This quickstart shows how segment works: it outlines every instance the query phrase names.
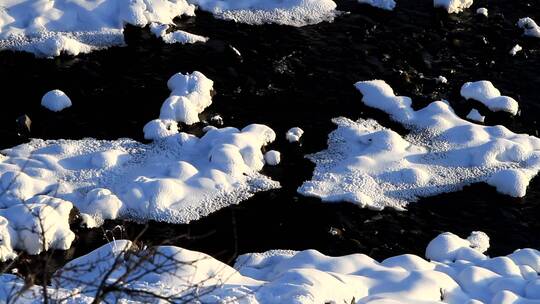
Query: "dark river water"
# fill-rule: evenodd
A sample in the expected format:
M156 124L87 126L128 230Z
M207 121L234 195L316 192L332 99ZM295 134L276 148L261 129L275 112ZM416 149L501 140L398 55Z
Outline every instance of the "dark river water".
M177 20L178 28L210 37L209 43L193 45L167 45L151 35L148 29L126 28L127 45L76 57L63 56L53 59L37 59L26 53L0 52L0 85L3 106L0 112L0 147L5 148L27 141L26 135L19 135L14 120L26 113L33 121L30 136L44 139L93 137L103 139L126 137L142 140L144 124L158 116L161 103L170 94L165 83L173 73L199 70L215 82L216 95L212 106L203 113L203 119L219 113L227 126L242 127L251 123L266 123L278 133L278 140L268 148L282 151L282 164L265 169L265 173L282 183L282 189L257 194L253 198L187 225L175 225L153 222L146 225L119 221L109 222L102 228L89 230L76 227L78 238L69 251L55 252L51 270L71 259L93 250L113 238L133 238L144 229L141 240L149 244L169 243L210 254L227 263L239 254L281 248L299 250L313 248L330 255L365 253L379 259L403 253L423 254L426 244L440 232L450 231L464 237L474 230L484 231L492 238L490 255L507 254L520 247L540 248L540 178L532 180L526 198L515 199L500 195L488 185L475 185L460 192L428 198L411 204L406 212L387 210L378 212L361 209L351 204L326 204L317 199L302 197L296 193L297 186L311 177L313 165L303 156L326 148L327 134L335 128L329 120L340 115L352 118L371 117L401 133L403 129L388 120L387 115L364 107L353 84L359 80L384 79L400 94L413 97L415 107L421 107L436 99L447 98L459 114L465 116L473 105L487 115L486 124L503 124L514 131L537 135L540 110L540 39L524 37L515 24L520 17L540 18L540 2L536 0L476 0L473 8L459 15L448 15L445 11L433 9L432 0L399 0L395 11L389 12L362 5L353 0L338 1L340 11L346 11L333 22L297 28L274 25L250 26L215 19L209 14L198 12L197 17ZM516 118L490 113L483 107L460 97L459 90L464 81L491 80L502 93L519 100L521 112ZM45 92L57 88L69 94L74 106L60 113L52 113L40 107L40 99ZM300 146L286 142L284 136L287 129L298 125L306 131ZM36 258L24 256L15 265L22 272L35 271ZM513 58L507 53L517 42L525 49ZM489 8L489 19L474 13L481 5ZM449 84L436 83L439 75L447 76ZM188 129L199 134L203 123ZM237 56L231 47L238 49L243 56Z

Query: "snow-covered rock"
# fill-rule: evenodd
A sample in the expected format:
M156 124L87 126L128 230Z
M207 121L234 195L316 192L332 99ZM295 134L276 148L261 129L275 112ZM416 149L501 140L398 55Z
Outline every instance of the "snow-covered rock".
M434 0L434 7L441 7L447 10L448 13L459 13L473 5L473 0Z
M438 83L440 83L444 84L448 83L448 79L446 77L442 76L438 76L438 78L436 79Z
M480 102L494 112L501 111L507 112L513 115L517 115L519 108L519 103L514 99L507 96L501 96L500 92L490 81L482 80L483 81L468 82L463 85L460 92L463 97L467 99L473 99Z
M301 128L297 127L293 127L286 132L286 138L290 143L299 142L304 132Z
M485 120L485 116L481 115L479 111L478 110L473 108L471 110L466 117L468 119L472 121L483 123Z
M64 109L72 106L72 103L69 97L65 93L60 90L53 90L48 92L43 96L41 101L41 105L51 111L56 112L62 111Z
M509 52L510 55L514 56L519 52L523 50L523 48L518 44L516 44Z
M293 26L301 26L333 20L336 15L336 3L332 0L244 0L240 1L236 0L188 0L189 2L197 5L200 9L213 13L216 17L237 22L251 24L257 24L274 23Z
M196 71L195 72L186 74L178 73L174 75L169 79L167 84L171 92L170 96L164 102L161 108L159 118L162 122L152 122L158 130L163 130L161 125L166 126L169 130L169 121L181 122L190 125L200 121L198 115L212 103L212 98L213 82L200 72Z
M269 150L271 151L266 152L264 156L265 162L265 163L269 165L274 166L279 164L281 160L281 156L280 152L273 150Z
M396 4L397 3L393 0L358 0L359 3L367 4L372 6L375 7L387 10L392 10L395 8Z
M401 209L420 198L458 190L473 183L485 182L496 187L499 192L516 197L524 197L529 181L540 171L540 139L526 134L516 134L502 126L486 126L475 124L458 117L446 102L436 101L417 111L412 108L412 100L408 97L395 95L391 87L382 80L357 82L356 87L363 95L363 104L387 112L393 120L402 124L411 131L408 135L402 136L372 120L361 119L356 122L345 118L338 118L333 120L339 127L329 135L327 150L308 156L316 165L312 179L304 183L298 190L301 194L318 197L327 202L344 201L356 203L360 206L376 209L387 207Z
M203 36L197 35L184 31L180 30L169 32L169 25L152 22L150 25L150 29L153 34L157 37L161 38L165 43L171 44L175 43L186 44L191 44L199 42L203 43L208 41L208 38Z
M354 254L337 257L327 256L315 250L296 251L284 250L273 250L261 253L250 253L239 256L233 268L203 253L172 246L159 246L150 250L133 248L132 243L125 240L112 242L70 262L56 272L48 293L53 297L71 298L77 303L91 303L101 281L119 288L117 292L107 294L103 300L110 303L125 302L130 299L139 302L156 302L154 294L180 302L190 299L197 303L250 303L255 304L282 303L305 304L339 303L376 304L418 303L427 304L446 303L457 304L470 303L509 303L538 304L540 280L537 272L540 268L540 252L533 249L520 249L509 255L491 258L483 253L489 246L489 237L481 232L474 232L465 240L451 233L443 233L430 242L426 250L427 260L415 255L407 254L391 257L379 262L364 254ZM11 294L24 288L23 299L28 299L27 303L37 303L41 302L40 286L26 286L23 280L8 274L0 275L0 299L6 299Z
M488 17L488 9L484 7L480 7L482 8L478 8L476 11L477 14L482 15L486 17Z
M540 28L533 19L529 17L519 19L517 26L523 29L524 31L524 35L533 37L540 38Z
M47 57L58 56L63 52L74 55L108 47L124 44L123 27L127 24L143 27L153 22L161 24L171 24L174 18L180 16L194 16L195 6L188 3L184 0L156 0L150 1L138 0L128 1L106 0L9 0L3 2L0 8L0 49L7 49L30 52L41 57ZM191 38L181 42L196 42Z

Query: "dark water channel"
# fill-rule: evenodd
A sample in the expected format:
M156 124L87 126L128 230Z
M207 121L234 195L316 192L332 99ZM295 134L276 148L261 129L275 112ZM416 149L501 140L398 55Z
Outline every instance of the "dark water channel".
M488 185L475 185L460 192L432 197L411 205L406 213L389 210L378 212L360 209L351 204L323 204L317 199L301 197L295 189L312 175L313 165L302 156L324 149L328 133L335 129L329 119L339 116L352 118L371 117L397 131L404 131L388 120L386 115L363 107L360 102L361 96L352 86L358 80L384 79L401 95L411 96L418 109L436 99L446 98L463 118L473 106L487 114L486 124L504 124L513 131L537 134L540 109L540 39L524 37L515 24L520 17L540 18L540 2L533 0L477 0L472 8L457 16L433 9L431 0L399 0L394 12L378 10L352 1L337 1L343 14L332 23L296 28L275 25L251 26L218 20L202 12L195 17L176 21L178 28L210 37L209 43L193 45L167 45L150 35L149 30L127 27L125 46L76 57L63 56L53 59L37 59L26 53L0 52L0 88L3 108L0 112L0 147L5 148L27 141L26 136L17 134L15 118L26 113L33 121L31 136L44 139L93 137L103 139L126 137L142 140L142 126L158 116L160 105L169 93L165 83L173 73L199 70L215 82L216 95L212 106L202 114L204 119L219 113L227 126L242 127L252 122L270 125L278 135L278 140L269 147L283 152L280 166L265 169L265 173L282 183L283 189L261 193L238 205L223 209L202 220L184 226L149 222L141 239L150 244L170 243L210 254L224 261L231 261L237 254L280 248L300 250L314 248L332 256L361 252L379 259L403 253L423 254L426 244L440 232L449 231L465 236L474 230L484 231L492 238L492 246L488 253L494 255L506 254L523 247L540 248L540 179L534 178L524 199L514 199L498 194ZM113 238L134 238L146 225L114 221L99 229L78 229L78 238L69 251L54 253L54 268L103 244ZM490 113L480 105L460 98L459 90L464 81L491 80L503 93L519 100L521 112L516 118ZM54 88L64 90L74 102L74 106L60 113L49 112L40 107L41 95ZM306 131L300 146L285 142L284 131L298 125ZM15 265L22 272L35 271L35 258L25 256ZM517 42L525 49L513 58L507 53ZM489 19L474 13L481 5L489 8ZM437 83L438 75L448 77L449 84ZM203 124L198 124L188 131L199 132ZM237 56L231 47L238 49L243 56Z

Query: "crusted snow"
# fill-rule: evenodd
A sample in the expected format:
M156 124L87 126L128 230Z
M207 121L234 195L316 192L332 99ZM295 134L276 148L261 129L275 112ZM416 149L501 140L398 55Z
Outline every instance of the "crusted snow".
M441 7L447 10L448 13L459 13L473 5L473 0L434 0L434 7Z
M289 142L293 143L295 142L299 142L304 132L301 128L297 127L293 127L286 132L286 138Z
M396 4L397 3L393 0L358 0L359 3L368 4L374 7L375 7L387 10L392 10L395 8Z
M155 120L144 127L145 137L154 141L145 145L130 139L106 140L87 139L77 140L46 140L34 139L27 143L3 151L0 160L0 210L0 214L4 217L8 227L22 227L16 214L7 212L27 207L37 203L48 205L57 204L56 199L66 204L66 213L50 218L52 228L47 230L62 229L69 236L68 214L74 204L83 214L83 221L90 227L101 224L105 219L125 218L140 220L154 220L178 223L185 223L198 219L226 206L240 202L256 192L280 187L278 183L259 173L265 164L262 147L275 140L275 132L265 125L252 124L240 130L232 127L209 129L201 138L179 131L174 120ZM201 74L194 73L187 76L178 73L170 79L169 85L178 98L193 102L207 99L212 82ZM22 249L32 253L37 253L30 245L18 246L17 234L7 228L0 231L0 237L16 241L0 244L0 259L11 258L13 249ZM50 248L68 249L71 242L67 237L64 244L52 237ZM279 160L272 153L265 158L274 163ZM28 225L32 224L32 220L27 220Z
M479 101L487 107L493 112L502 111L515 115L518 113L519 107L518 102L513 98L506 96L501 96L500 92L490 81L482 80L483 81L468 82L463 85L460 92L463 97L467 99L473 99Z
M466 240L452 233L443 233L429 243L426 250L427 260L412 254L397 255L379 262L364 254L354 254L337 257L327 256L315 250L296 251L274 250L262 253L250 253L239 256L233 268L203 253L171 246L159 246L150 251L130 249L132 242L122 240L107 244L82 257L75 259L56 272L49 288L49 294L55 297L69 298L78 303L91 303L101 281L121 288L118 292L108 293L104 301L110 303L123 302L127 300L142 302L156 301L154 296L145 298L141 291L169 298L176 302L213 303L280 303L303 304L338 303L377 304L411 303L424 304L449 303L456 304L471 303L536 304L540 302L540 277L540 252L534 249L520 249L511 254L492 258L484 254L489 245L489 237L481 232L473 232ZM5 274L0 276L0 299L5 299L24 288L22 296L29 303L41 303L40 286L27 286L23 280L13 275ZM115 271L105 274L115 264ZM151 259L146 257L154 251ZM139 265L133 272L133 265Z
M60 90L56 89L48 92L43 96L41 101L41 105L51 111L57 112L61 111L66 108L71 107L72 103L69 97L65 93Z
M422 197L460 190L466 185L485 182L495 187L501 193L516 197L524 197L528 184L540 168L540 139L524 134L516 134L502 126L485 126L472 123L458 117L446 102L436 101L417 111L411 107L412 101L409 97L396 96L390 86L381 80L357 82L356 87L363 95L363 104L387 112L392 119L404 125L411 133L402 136L372 120L360 119L356 122L345 118L333 119L338 128L329 135L328 149L308 157L316 164L312 179L304 183L298 190L301 194L318 197L327 202L344 201L352 202L364 207L379 209L390 207L400 209Z
M540 38L540 28L533 19L529 17L519 19L517 25L518 27L523 29L524 31L524 35L533 37Z
M30 52L41 57L48 57L57 56L64 52L68 54L75 55L109 47L124 44L123 27L127 24L143 27L153 22L161 24L171 24L174 18L180 16L194 16L195 6L189 4L184 0L156 0L150 1L138 0L128 1L106 0L5 0L0 7L0 49L7 49ZM196 42L188 39L184 42Z
M468 114L466 117L468 119L472 121L479 122L483 123L485 120L485 116L481 115L479 111L478 110L473 108Z
M244 0L240 1L236 0L188 0L189 2L197 5L201 9L213 13L216 17L241 23L245 23L254 25L270 23L274 23L293 26L301 26L318 23L326 21L332 21L336 15L336 3L331 0Z

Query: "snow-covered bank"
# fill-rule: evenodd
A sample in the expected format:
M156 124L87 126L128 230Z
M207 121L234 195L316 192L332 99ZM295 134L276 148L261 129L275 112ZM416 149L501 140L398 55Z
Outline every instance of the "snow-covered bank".
M123 30L124 24L129 24L142 27L154 22L160 24L171 24L174 18L180 16L194 16L195 6L188 3L184 0L158 0L148 1L138 0L132 1L100 0L96 1L86 0L6 0L0 7L0 49L7 49L30 52L42 57L58 56L63 52L74 55L113 46L124 44ZM191 39L177 40L183 43L189 43L199 41ZM171 40L165 37L166 43Z
M540 171L540 139L526 134L516 134L502 126L485 126L472 123L458 117L446 102L436 101L415 112L410 97L396 96L390 86L381 80L357 82L356 87L363 95L362 101L366 105L388 113L393 120L402 124L411 131L404 137L372 120L360 119L356 122L345 118L333 119L339 127L329 135L327 150L308 156L316 165L312 180L304 183L298 190L301 194L318 197L328 202L343 201L352 202L364 207L379 209L390 207L401 209L422 197L460 190L465 186L475 183L485 182L495 187L501 193L516 197L524 197L529 181Z
M252 124L240 130L232 127L220 128L210 128L201 138L179 131L175 120L193 122L197 116L211 101L211 91L213 82L199 72L191 74L176 74L167 82L172 91L171 98L183 101L181 110L191 115L187 121L184 115L151 121L144 129L145 137L154 141L146 145L130 139L106 140L87 139L77 140L45 140L34 139L27 143L3 151L0 155L0 208L26 208L37 200L46 205L59 199L70 206L75 205L83 214L83 218L89 227L98 225L106 219L122 218L186 223L198 219L226 206L238 203L257 192L279 187L278 183L259 173L265 164L265 157L261 149L267 144L275 140L276 135L273 130L264 125ZM16 239L17 235L8 229L18 216L0 211L7 224L6 229L1 230L3 239ZM12 257L12 248L27 249L21 246L7 242L0 244L0 260ZM51 220L53 224L67 223L70 207L68 211L61 214L59 220ZM266 157L273 164L279 162L279 157L271 153L271 157ZM69 248L70 240L60 246ZM69 235L69 225L63 227L68 231L64 233Z
M127 299L143 302L157 302L155 295L174 302L213 303L288 303L309 304L332 303L378 304L385 303L475 303L536 304L540 302L539 282L540 252L533 249L520 249L509 255L491 258L483 253L489 248L489 238L483 232L473 232L466 240L451 233L443 233L429 243L426 250L426 256L429 260L410 254L395 256L379 262L363 254L334 257L327 256L315 250L296 251L276 250L260 253L250 253L238 257L235 266L231 267L205 254L171 246L162 246L155 248L154 252L146 250L128 249L133 244L123 240L108 244L84 256L72 261L56 272L48 293L57 298L68 298L78 303L88 303L93 300L103 281L106 286L115 287L113 292L101 294L108 303ZM0 299L5 299L25 286L23 280L12 275L1 275ZM39 287L31 286L20 296L29 303L38 303L42 299ZM108 269L114 270L106 276Z
M216 17L237 22L257 25L271 23L294 26L301 26L333 20L337 13L336 9L337 5L333 0L246 0L242 1L232 0L187 0L191 3L195 4L202 10L207 11L215 15Z

